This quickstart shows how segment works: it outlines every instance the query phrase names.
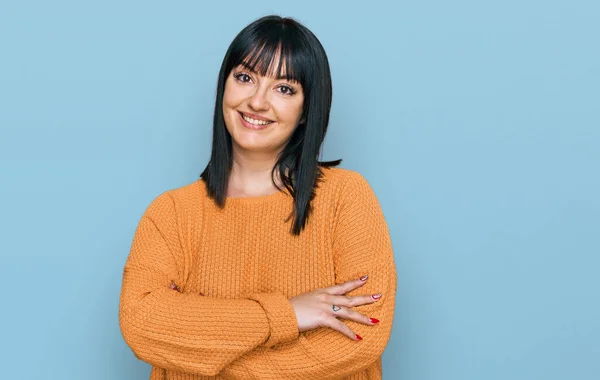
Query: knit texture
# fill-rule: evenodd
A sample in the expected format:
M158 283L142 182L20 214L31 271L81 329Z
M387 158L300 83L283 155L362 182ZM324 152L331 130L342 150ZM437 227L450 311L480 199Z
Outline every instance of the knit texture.
M119 314L120 327L125 341L137 358L152 365L151 380L250 379L382 379L381 356L391 335L396 293L396 271L389 231L380 205L370 185L359 172L339 168L322 168L324 174L312 202L313 209L306 227L298 237L290 233L292 219L284 221L293 209L293 200L287 192L247 198L227 198L225 208L220 210L208 195L203 180L163 192L152 201L141 217L124 267ZM334 329L323 327L299 333L295 313L289 299L299 294L359 278L365 274L369 276L366 284L345 295L383 294L378 302L352 308L381 322L372 326L344 319L339 319L364 339L356 342Z

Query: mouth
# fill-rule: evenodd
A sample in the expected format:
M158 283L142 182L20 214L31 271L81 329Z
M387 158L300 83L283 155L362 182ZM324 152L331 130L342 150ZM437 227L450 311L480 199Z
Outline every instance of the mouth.
M245 127L252 129L263 129L270 125L271 124L275 122L273 121L268 119L260 118L261 119L251 117L239 111L238 112L240 116L240 119Z

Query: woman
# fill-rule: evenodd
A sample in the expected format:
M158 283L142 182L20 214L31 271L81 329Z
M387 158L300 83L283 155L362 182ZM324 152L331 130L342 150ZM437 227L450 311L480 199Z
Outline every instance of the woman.
M138 224L124 271L120 303L120 327L125 340L138 358L152 364L152 379L381 379L381 355L390 337L395 304L396 274L390 236L380 205L368 182L358 172L333 167L341 162L316 161L328 126L331 98L331 81L327 57L317 38L306 28L292 19L269 15L250 24L238 34L227 51L219 74L214 121L212 155L199 181L160 194L152 201Z

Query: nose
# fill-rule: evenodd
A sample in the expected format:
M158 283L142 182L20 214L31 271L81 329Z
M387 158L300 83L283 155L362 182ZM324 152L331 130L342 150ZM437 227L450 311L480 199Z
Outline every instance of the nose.
M261 86L257 86L254 94L250 97L249 101L249 105L252 110L257 111L264 111L269 109L269 100L267 97L267 88L261 88Z

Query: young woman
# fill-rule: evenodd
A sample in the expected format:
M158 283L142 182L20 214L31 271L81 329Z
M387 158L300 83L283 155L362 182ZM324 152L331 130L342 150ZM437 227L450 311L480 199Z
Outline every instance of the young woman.
M356 171L334 167L342 161L320 162L318 156L328 125L332 93L328 60L320 41L305 27L291 18L268 16L251 23L236 36L225 55L219 75L213 126L212 157L198 181L159 194L145 211L136 230L124 270L119 313L122 336L138 358L152 365L151 379L382 379L381 356L391 335L396 293L396 272L389 231L378 200L364 177Z

